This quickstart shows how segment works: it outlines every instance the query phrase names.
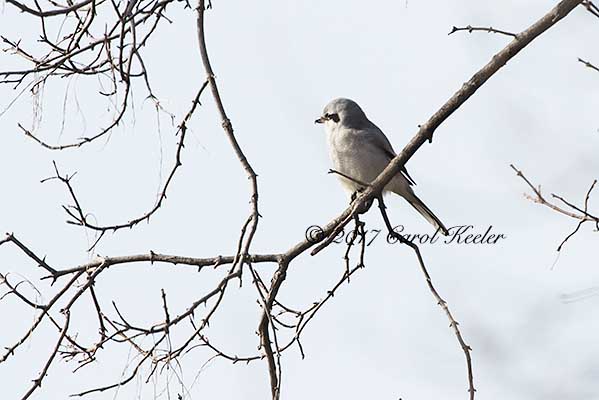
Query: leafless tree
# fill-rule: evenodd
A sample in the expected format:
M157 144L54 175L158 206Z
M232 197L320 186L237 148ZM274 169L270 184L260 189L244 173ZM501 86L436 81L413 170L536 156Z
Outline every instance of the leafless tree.
M40 134L19 124L24 135L50 151L79 148L113 133L130 106L132 85L142 86L159 111L166 112L152 89L151 78L144 57L144 47L153 40L157 27L169 21L167 7L195 7L199 52L205 76L175 132L178 140L174 162L155 205L146 212L118 224L102 225L90 220L89 212L78 196L72 176L55 165L49 181L56 181L63 185L71 201L63 207L69 223L98 234L90 250L108 233L134 227L167 206L167 193L181 168L187 128L207 90L211 92L224 133L248 178L250 206L236 243L236 252L230 255L199 258L156 253L101 256L72 268L52 267L35 249L43 248L43 243L32 244L10 233L0 240L0 246L14 246L43 270L40 289L53 294L46 303L37 303L22 290L23 280L3 271L0 278L4 292L1 298L16 297L24 307L36 310L37 314L32 324L17 341L8 345L0 356L0 363L19 357L19 348L35 335L42 321L49 321L56 329L55 343L40 362L41 370L29 388L24 388L23 400L40 388L44 379L52 379L50 368L59 357L76 363L76 371L93 362L100 351L110 346L130 346L139 356L135 365L121 381L101 385L73 395L80 396L114 389L132 382L142 367L151 366L151 375L172 364L193 347L202 346L211 350L214 357L228 360L232 363L264 362L268 372L273 400L281 397L282 356L293 348L304 354L301 342L302 333L322 307L332 299L337 289L364 265L365 244L364 225L360 217L376 199L389 236L413 250L433 298L446 314L466 361L466 374L469 399L475 399L475 389L471 352L450 309L434 286L420 248L394 231L385 210L380 191L426 141L431 142L436 129L512 58L534 40L580 5L599 18L599 10L591 1L562 0L530 26L517 33L490 28L454 27L452 32L484 30L507 36L510 41L455 92L418 130L410 141L379 176L352 204L311 236L298 239L297 243L288 249L259 254L253 251L252 243L259 226L259 193L257 175L237 140L220 93L207 48L204 20L212 6L210 1L200 0L194 6L187 1L163 0L84 0L78 3L34 0L31 6L16 0L6 0L7 4L20 10L40 23L40 48L30 49L23 47L16 33L1 37L6 49L28 64L24 68L0 72L1 83L12 86L15 91L35 93L50 81L71 76L96 79L100 86L98 92L114 105L115 116L111 122L94 133L65 144L50 143ZM111 310L102 307L101 294L93 285L111 270L130 266L136 263L161 263L185 265L220 276L218 283L182 310L173 310L169 304L167 291L161 293L163 309L153 325L140 326L113 301ZM304 309L297 309L282 303L278 295L289 269L299 255L306 253L316 256L353 222L354 226L345 255L345 271L334 286L320 299ZM204 333L233 283L250 281L255 288L261 315L258 322L259 353L242 357L229 353ZM92 302L97 315L98 337L83 337L72 330L70 323L78 317L72 308L77 302ZM587 204L593 185L585 198L584 207L578 207L557 196L560 201L578 214L550 204L532 184L526 181L536 194L535 200L580 221L577 229L585 222L598 223L597 218L588 211ZM268 277L257 266L263 263L275 264L277 269ZM355 246L360 246L357 260L350 260L350 249ZM140 342L147 337L153 337L153 345L145 348ZM178 340L172 337L176 330Z

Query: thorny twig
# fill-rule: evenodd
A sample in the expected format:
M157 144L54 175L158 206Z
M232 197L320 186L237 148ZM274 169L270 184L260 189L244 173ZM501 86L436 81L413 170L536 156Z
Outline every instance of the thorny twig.
M99 232L99 235L88 251L92 251L107 231L115 231L126 228L131 228L143 221L148 221L153 214L157 212L162 205L167 196L167 191L177 171L182 165L181 155L184 147L184 143L187 130L187 125L200 102L200 98L204 90L208 86L208 81L205 81L198 91L193 101L190 109L183 119L179 126L175 135L179 136L179 141L176 148L175 155L175 161L165 182L154 206L148 211L141 216L132 219L125 223L102 226L91 223L87 217L87 213L84 211L72 185L71 181L75 174L70 176L66 175L61 175L56 164L54 164L55 175L42 181L57 180L65 184L73 202L73 205L63 206L64 211L73 219L67 221L67 223L80 226Z
M509 36L517 39L518 35L514 33L502 30L499 30L492 27L474 27L470 25L465 26L467 27L459 27L453 26L451 31L447 34L450 35L459 31L466 31L470 33L477 31L484 31L490 33L494 33Z
M521 178L533 191L535 195L533 196L525 194L526 198L534 202L545 206L559 213L575 219L579 220L574 230L564 238L557 248L558 253L562 249L565 244L573 235L577 233L582 225L587 222L591 222L595 224L596 231L599 231L599 218L588 211L588 204L590 196L598 180L594 180L586 194L583 208L578 207L560 196L552 193L551 196L564 204L573 211L561 207L556 204L549 201L542 195L540 184L537 188L528 180L521 170L517 169L514 165L510 164L510 167L515 171L517 176Z
M234 267L238 267L242 272L245 259L249 253L252 241L257 229L260 215L258 209L258 193L257 175L242 150L235 136L231 121L226 113L218 88L207 50L204 27L204 17L206 6L205 0L198 0L197 13L197 19L196 23L200 55L220 118L221 118L223 129L236 155L250 182L250 199L251 209L250 214L242 230L239 240L240 245L243 244L237 252ZM210 2L207 7L211 7ZM245 228L249 225L249 229Z
M401 243L410 247L415 253L422 272L424 274L428 287L438 304L444 311L450 323L450 328L452 328L466 359L467 369L468 389L470 400L474 399L476 390L474 386L472 361L470 352L472 351L471 347L466 344L458 327L459 323L454 318L450 311L446 301L441 297L433 285L432 280L423 260L419 247L411 241L407 240L400 234L395 232L386 212L386 207L381 196L378 197L379 208L390 237L397 239Z
M141 50L148 42L159 23L167 19L164 13L167 6L176 0L154 0L147 2L132 2L125 4L117 4L111 1L101 0L85 0L76 4L69 3L68 7L58 5L52 1L48 1L57 8L43 11L36 1L37 10L15 0L8 0L7 3L36 18L41 22L40 41L43 50L32 51L25 48L20 39L15 40L2 36L2 42L8 46L4 51L9 51L25 60L27 67L19 69L0 71L0 84L14 84L15 89L28 80L27 86L34 94L49 81L74 76L96 79L99 87L97 93L109 100L114 109L114 118L94 135L81 137L72 143L64 144L50 144L19 123L18 127L27 136L49 150L61 150L77 148L110 134L121 122L126 112L130 108L133 81L140 78L148 94L148 98L156 104L158 110L164 111L152 89ZM55 16L60 16L66 19L70 17L78 21L69 33L60 35L60 26L54 40L53 33L48 30L48 20ZM119 11L120 6L129 7L127 10ZM104 87L107 80L110 86L109 91ZM118 15L115 19L113 11Z

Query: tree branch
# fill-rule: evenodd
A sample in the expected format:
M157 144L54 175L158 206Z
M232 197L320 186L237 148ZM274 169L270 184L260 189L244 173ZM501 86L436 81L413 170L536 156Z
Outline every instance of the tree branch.
M242 150L235 136L232 124L225 111L216 82L214 73L208 56L205 39L204 24L205 0L198 0L197 13L197 31L200 54L201 58L210 86L216 106L222 121L222 126L229 141L235 153L247 175L250 181L251 189L250 204L251 202L251 211L246 224L250 223L248 232L243 228L240 240L240 244L247 232L247 236L242 249L236 256L235 265L238 264L241 271L242 269L245 257L249 254L251 243L257 229L259 216L258 207L258 193L257 176Z
M450 35L459 31L467 31L471 33L475 31L484 31L490 33L494 33L509 36L515 38L519 37L517 34L510 32L496 29L492 27L474 27L470 25L465 26L467 27L459 27L453 26L451 31L447 34Z
M517 169L514 165L510 164L510 167L516 172L517 176L521 177L525 182L534 192L536 196L525 195L526 198L534 202L545 206L559 213L575 219L579 220L574 230L564 238L557 248L558 253L567 241L578 232L582 225L587 222L593 222L598 232L599 230L599 218L588 211L588 203L592 192L598 180L594 180L586 194L584 201L584 208L582 209L561 197L552 193L552 197L559 200L568 207L576 211L576 213L565 209L545 199L541 192L541 186L536 187L529 181L521 171Z
M599 72L599 67L598 67L591 63L580 58L578 58L578 61L585 65L587 67L598 72Z

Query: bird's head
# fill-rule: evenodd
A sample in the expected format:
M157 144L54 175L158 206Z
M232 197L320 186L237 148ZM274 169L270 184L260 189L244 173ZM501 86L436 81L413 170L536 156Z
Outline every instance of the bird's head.
M365 114L358 104L350 99L342 98L338 98L329 102L324 108L322 116L315 120L315 123L324 124L326 128L334 129L340 126L354 128L358 128L369 122Z

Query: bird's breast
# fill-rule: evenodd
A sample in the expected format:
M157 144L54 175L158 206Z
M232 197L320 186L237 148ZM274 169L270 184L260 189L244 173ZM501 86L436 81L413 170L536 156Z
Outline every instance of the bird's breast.
M386 166L387 161L379 151L371 145L370 141L364 139L363 135L358 131L350 129L339 129L330 131L328 138L330 155L333 166L335 170L352 177L362 182L371 182L382 170Z

